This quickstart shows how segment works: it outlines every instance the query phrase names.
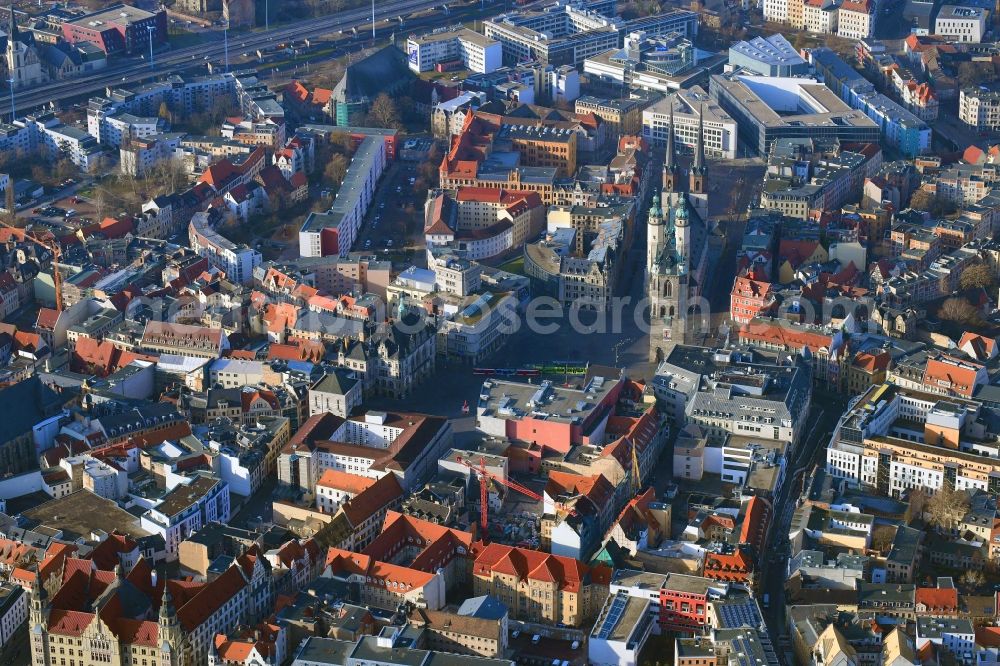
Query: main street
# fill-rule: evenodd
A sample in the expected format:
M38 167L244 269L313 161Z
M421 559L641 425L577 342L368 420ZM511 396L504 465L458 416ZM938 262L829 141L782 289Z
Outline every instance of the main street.
M216 32L206 42L195 46L165 51L155 55L153 68L146 59L130 58L108 67L98 73L63 81L58 81L32 88L17 94L15 100L18 114L51 104L81 98L94 93L102 94L107 87L150 80L161 77L177 67L189 65L196 61L224 59L226 48L223 34ZM371 25L372 14L369 8L343 11L329 16L288 23L267 32L231 34L229 41L230 54L265 48L285 41L305 39ZM398 18L442 6L441 0L397 0L393 2L377 2L376 7L376 24L399 26ZM364 32L359 31L358 40L366 38Z
M775 500L775 508L766 556L762 558L763 578L760 591L768 596L768 606L764 613L771 636L775 638L786 634L784 588L787 575L787 565L790 554L788 535L792 518L797 506L797 498L809 473L817 463L821 462L826 446L839 418L846 407L846 401L843 396L814 389L812 402L813 406L806 421L807 430L800 443L791 454L783 483Z

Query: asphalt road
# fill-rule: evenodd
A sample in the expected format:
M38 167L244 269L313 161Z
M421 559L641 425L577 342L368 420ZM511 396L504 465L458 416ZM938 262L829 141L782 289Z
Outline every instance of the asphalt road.
M779 491L775 504L777 514L771 528L768 552L773 559L762 561L763 577L760 593L769 595L769 608L763 611L772 637L778 637L786 633L785 619L784 584L787 577L787 566L790 553L788 538L790 524L805 477L815 465L821 463L832 432L846 405L846 397L814 390L810 414L806 422L806 432L800 444L793 453L786 472L785 481Z
M160 53L154 56L155 68L151 69L148 62L137 57L120 61L98 73L65 81L57 81L19 93L16 97L18 114L46 105L102 92L106 87L158 78L177 67L190 65L194 59L200 61L206 57L210 60L221 59L225 53L224 35L217 31L210 42ZM299 40L371 24L371 11L365 8L345 11L329 16L285 24L268 32L242 33L231 37L229 46L230 56L235 56L237 52L264 48L288 40ZM441 5L441 0L398 0L394 2L376 2L376 20L379 24ZM398 21L386 25L399 26Z

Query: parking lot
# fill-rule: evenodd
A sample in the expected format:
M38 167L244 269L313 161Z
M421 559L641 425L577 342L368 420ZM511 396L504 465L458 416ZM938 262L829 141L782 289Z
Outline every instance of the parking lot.
M74 223L92 221L96 216L96 208L91 201L76 194L81 184L71 179L61 183L56 191L47 193L23 208L19 208L18 216L27 222L64 226L75 228Z
M405 260L422 263L424 243L423 232L423 213L424 195L413 190L418 176L416 163L398 161L389 167L380 184L353 249L357 251L371 251Z

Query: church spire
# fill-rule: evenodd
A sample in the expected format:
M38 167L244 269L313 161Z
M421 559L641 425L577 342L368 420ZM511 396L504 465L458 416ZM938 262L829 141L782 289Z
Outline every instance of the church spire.
M691 194L705 194L705 180L706 170L704 154L704 140L703 103L698 108L698 117L699 121L696 138L696 142L692 167L690 171L689 190Z
M161 626L166 627L172 626L176 621L176 610L174 606L172 597L165 583L159 611L159 622Z
M9 7L9 15L8 38L9 42L13 42L19 39L20 36L18 27L15 18L14 6L12 3Z
M698 131L696 139L696 147L694 159L694 169L704 173L705 169L704 142L704 126L703 117L704 105L699 105L699 122Z
M675 137L674 126L674 121L673 104L671 101L670 108L669 121L665 167L671 171L676 167L674 156L675 151L674 146Z
M677 191L677 166L675 158L675 139L673 105L673 101L671 98L670 103L670 114L668 132L666 142L666 152L663 170L663 188L664 192L672 193Z

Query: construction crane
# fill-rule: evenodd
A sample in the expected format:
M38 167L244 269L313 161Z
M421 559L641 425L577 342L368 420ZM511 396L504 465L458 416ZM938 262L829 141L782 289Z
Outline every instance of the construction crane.
M457 461L478 475L480 490L480 523L482 530L482 535L484 539L488 536L488 480L492 480L504 486L514 490L537 501L544 500L541 496L524 486L495 474L486 469L485 459L481 458L478 465L460 457L456 457ZM556 507L571 515L577 515L576 509L557 502Z
M635 439L631 437L631 484L633 495L638 494L641 489L641 476L636 444Z
M23 234L24 239L48 250L52 255L53 282L54 286L57 311L63 311L63 300L61 290L61 276L58 265L60 256L60 250L58 244L54 239L50 244L36 237L23 228L17 227L0 218L0 224L11 229L19 231Z

